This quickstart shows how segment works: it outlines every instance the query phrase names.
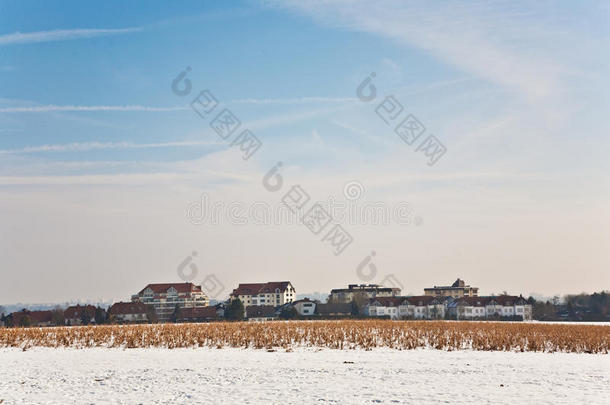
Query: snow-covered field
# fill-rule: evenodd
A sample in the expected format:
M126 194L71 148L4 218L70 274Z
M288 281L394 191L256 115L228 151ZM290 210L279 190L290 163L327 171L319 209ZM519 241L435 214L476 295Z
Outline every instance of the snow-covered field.
M565 403L610 404L610 355L562 353L531 353L467 351L440 351L428 349L400 351L390 349L362 350L298 349L293 352L235 349L108 349L104 348L74 349L33 348L26 351L3 348L0 352L0 404L41 403L67 404L112 403L294 403L489 403L500 404L531 403Z

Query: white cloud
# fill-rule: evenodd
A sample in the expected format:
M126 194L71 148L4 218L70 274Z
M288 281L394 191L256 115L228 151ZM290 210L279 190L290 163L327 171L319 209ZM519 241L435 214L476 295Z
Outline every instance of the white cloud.
M44 105L42 106L14 107L8 107L0 108L0 113L26 113L49 112L86 112L107 111L111 112L116 111L128 112L133 111L154 112L177 111L181 111L191 109L188 107L157 107L137 105L111 106L86 106L66 105L62 106L56 105Z
M260 99L252 98L238 99L230 101L230 103L235 104L291 104L314 103L336 103L355 102L359 100L357 98L343 97L301 97L297 98L288 98L284 99L276 98L270 98Z
M0 46L6 45L17 44L34 43L69 40L87 38L136 32L142 29L139 27L129 27L131 28L113 29L75 29L55 30L31 32L25 33L17 32L9 34L0 35Z
M0 150L0 154L13 154L26 153L49 152L75 152L105 149L137 149L154 148L177 147L200 146L204 146L223 145L219 142L197 141L182 141L178 142L151 143L143 144L136 144L129 142L78 142L66 144L43 145L26 147L18 149L4 150Z
M509 10L480 3L466 6L455 2L432 3L428 2L381 1L377 2L334 0L314 0L309 2L281 1L272 3L304 14L324 23L346 29L365 32L391 39L403 44L426 50L438 58L468 72L495 83L518 90L528 98L537 99L556 93L560 82L558 75L562 69L555 60L546 59L549 48L547 43L537 40L542 37L535 22L544 30L544 25L531 10L517 14Z

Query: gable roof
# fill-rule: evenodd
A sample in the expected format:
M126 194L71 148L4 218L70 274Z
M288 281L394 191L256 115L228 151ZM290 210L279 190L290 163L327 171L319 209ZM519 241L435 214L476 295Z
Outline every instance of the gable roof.
M312 300L308 298L304 298L296 301L291 302L292 305L300 303L312 303L316 304L320 302L316 300Z
M369 304L372 305L377 305L387 307L395 307L400 305L407 299L404 297L375 297L377 298L372 298L369 300Z
M462 297L455 300L453 301L454 305L452 306L470 306L481 307L486 306L489 300L489 297L479 296L481 297Z
M64 318L69 319L80 319L85 311L92 317L95 316L95 312L96 310L95 306L91 305L85 305L83 306L77 305L75 306L71 306L67 308L64 312Z
M40 323L48 323L52 322L53 318L53 311L48 310L46 311L34 311L25 310L21 311L12 313L13 321L14 325L18 325L21 323L21 319L27 316L30 320L32 325Z
M451 307L460 306L471 306L480 307L490 305L499 305L504 306L523 305L528 303L522 296L513 296L503 295L501 296L491 296L469 297L462 297L455 300L450 305Z
M148 309L146 305L142 303L136 302L118 302L113 304L110 308L110 314L116 315L139 314L146 314Z
M426 305L442 304L442 301L436 297L432 296L399 296L397 297L380 297L372 298L368 301L370 305L377 305L387 307L396 307L402 305L427 306Z
M240 283L237 288L233 290L232 294L233 296L244 295L255 295L265 293L275 293L276 288L282 293L286 291L289 285L292 286L292 284L288 281L282 281L280 282L254 283Z
M411 297L406 297L407 302L411 305L420 306L439 304L443 302L433 296L409 296Z
M172 287L179 293L202 292L201 286L197 286L192 283L188 282L189 283L161 283L149 284L138 293L138 295L142 295L146 289L150 288L155 294L162 294L167 292Z
M522 296L514 296L502 295L500 296L496 296L488 297L488 304L492 304L496 303L500 305L505 306L522 305L527 302L525 300Z

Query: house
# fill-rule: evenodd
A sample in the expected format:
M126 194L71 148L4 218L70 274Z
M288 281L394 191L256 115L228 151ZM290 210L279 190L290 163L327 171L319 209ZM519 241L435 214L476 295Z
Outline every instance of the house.
M389 297L400 296L401 290L400 288L392 287L385 287L375 284L349 284L348 288L332 289L328 302L347 303L353 301L355 296L359 295L367 299L378 297Z
M486 319L486 309L487 297L462 297L462 298L450 300L447 304L447 312L456 319Z
M206 322L216 320L220 319L219 318L218 310L216 306L209 306L205 307L197 307L187 308L181 309L177 318L177 322Z
M203 292L200 286L195 285L192 283L164 283L162 284L149 284L137 294L132 296L132 302L139 302L154 308L157 318L161 322L166 322L170 320L177 307L181 309L196 307L204 307L209 305L208 297Z
M414 296L406 297L406 301L400 314L401 319L442 319L445 317L446 309L446 299L434 297L423 295L425 296Z
M299 315L304 316L310 316L315 314L316 310L317 301L313 301L308 298L305 298L300 300L294 301L292 304L295 309Z
M140 302L119 302L112 305L109 310L109 314L113 317L115 321L120 323L137 322L145 322L149 321L148 317L148 313L149 309L146 305Z
M290 281L284 281L280 282L254 283L239 284L237 288L233 290L230 295L230 299L240 299L245 307L250 306L273 306L275 307L283 305L289 302L293 302L296 298L296 292Z
M478 294L478 287L473 287L466 285L464 281L458 278L451 286L435 286L431 288L424 288L425 295L429 296L438 297L447 297L460 298L465 296L470 297L476 297Z
M316 313L320 316L328 317L351 316L352 314L352 307L351 303L320 303L316 305Z
M459 299L453 300L447 304L447 309L450 314L457 319L488 319L511 318L519 318L523 320L532 320L532 306L521 296L515 296L501 295L503 296L479 297L463 297Z
M267 321L274 320L278 318L279 314L275 306L261 305L257 305L255 306L248 306L245 308L246 314L246 318L250 321L258 322L263 321Z
M25 309L18 312L11 313L14 326L40 326L38 327L52 326L54 322L53 321L53 311L29 311Z
M445 305L444 301L435 297L423 296L412 296L410 297L379 297L371 299L366 305L364 309L364 313L369 316L387 316L391 319L442 319L445 314Z
M502 296L497 296L489 297L486 306L486 314L488 318L493 317L520 317L524 320L532 320L532 307L525 299L522 295L516 296L500 295Z
M369 316L388 316L392 319L399 319L399 308L403 303L406 299L405 297L377 297L375 298L371 298L364 308L364 313Z
M77 305L68 307L64 312L64 319L66 325L81 325L84 318L88 319L87 320L87 324L95 323L95 316L96 308L92 305L87 305L83 306Z

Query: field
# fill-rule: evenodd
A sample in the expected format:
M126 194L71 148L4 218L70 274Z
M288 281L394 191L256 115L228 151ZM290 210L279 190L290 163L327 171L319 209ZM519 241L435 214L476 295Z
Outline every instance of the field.
M610 404L610 363L608 355L610 326L604 325L440 321L434 322L369 320L351 321L296 321L292 322L129 325L0 329L0 404L45 403L252 403L439 403L575 403Z
M461 350L493 351L591 353L607 354L610 346L610 325L578 325L489 322L352 320L336 321L303 321L255 323L251 322L192 324L119 325L43 328L0 328L0 347L11 347L26 350L36 346L82 348L98 347L115 348L185 348L200 347L219 348L290 349L304 347L336 349L364 349L385 348L403 350L430 348L448 351Z
M384 348L369 350L344 350L309 348L279 349L271 353L264 350L228 348L220 350L212 348L172 349L45 348L37 347L26 351L16 348L0 348L0 399L6 404L131 404L204 403L298 404L324 403L328 404L383 403L434 404L438 403L549 404L610 404L610 363L608 355L596 354L473 351L469 350L449 351L422 349L400 351Z

